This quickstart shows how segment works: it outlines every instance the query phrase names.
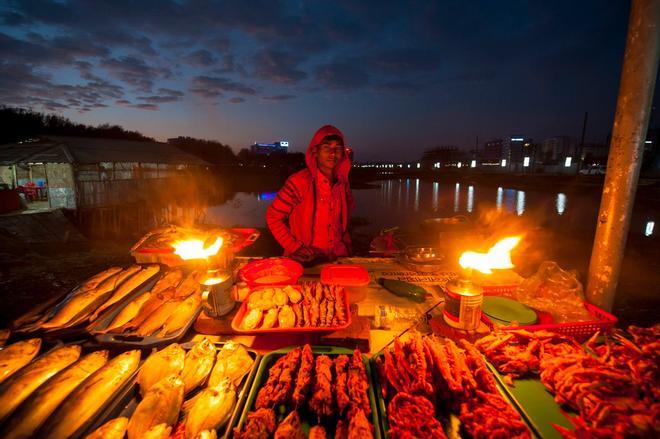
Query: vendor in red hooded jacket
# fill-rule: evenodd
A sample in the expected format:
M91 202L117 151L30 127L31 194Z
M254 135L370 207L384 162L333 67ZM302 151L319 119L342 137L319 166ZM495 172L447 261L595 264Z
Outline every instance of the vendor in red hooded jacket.
M354 203L348 179L351 164L343 134L335 126L327 125L322 127L314 134L306 153L306 168L290 176L268 209L266 215L266 221L273 235L284 249L284 255L302 262L331 260L351 254L351 240L347 228L350 215L354 207Z

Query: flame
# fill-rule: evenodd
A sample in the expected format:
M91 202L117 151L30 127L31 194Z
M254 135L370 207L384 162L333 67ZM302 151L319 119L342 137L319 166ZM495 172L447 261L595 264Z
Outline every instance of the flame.
M174 253L180 256L182 260L201 259L205 259L218 253L223 243L223 239L219 236L212 245L208 247L204 247L204 241L200 239L193 239L178 241L172 244L175 250Z
M522 236L514 236L502 239L492 246L487 253L480 253L471 251L467 251L462 254L459 259L459 263L464 269L471 268L486 274L491 274L493 269L506 269L514 267L511 258L510 252L521 240Z

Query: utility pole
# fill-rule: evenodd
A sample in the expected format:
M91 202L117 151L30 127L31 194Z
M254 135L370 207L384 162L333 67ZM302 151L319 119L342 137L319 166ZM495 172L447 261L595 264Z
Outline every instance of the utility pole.
M618 99L612 133L608 162L589 269L586 296L590 302L609 311L612 307L622 264L639 175L656 79L660 47L660 0L632 0Z

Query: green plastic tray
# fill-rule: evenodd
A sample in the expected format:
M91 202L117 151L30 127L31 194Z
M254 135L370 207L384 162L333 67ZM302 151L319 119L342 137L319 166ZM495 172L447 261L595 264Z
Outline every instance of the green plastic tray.
M388 439L389 423L387 419L387 409L386 402L382 395L382 388L375 364L376 359L383 356L383 352L380 352L373 356L371 360L374 364L371 369L373 372L372 380L375 384L376 399L379 412L380 425L383 439ZM499 376L495 375L496 380L499 385L499 390L503 397L512 404L514 408L518 410L523 420L527 425L533 437L541 437L531 423L526 415L504 387L504 384ZM456 415L450 414L447 419L445 427L445 433L449 439L457 438L461 438L459 433L460 425L460 421Z
M553 423L573 431L574 427L567 417L575 414L563 410L557 403L538 377L525 377L513 380L515 386L510 386L505 383L503 378L492 364L486 363L500 386L531 428L536 436L546 439L561 439L562 435L553 427Z
M233 427L241 429L247 420L247 415L252 410L259 390L268 378L268 372L276 360L297 347L296 345L271 352L262 357L260 364L253 381L252 386L238 423ZM365 355L362 355L369 383L368 394L372 413L371 419L374 429L374 439L381 439L380 425L373 386L372 373L369 360ZM351 356L353 351L345 348L329 346L312 346L312 352L316 355L324 354L333 357L344 354ZM301 416L302 429L307 435L311 426L304 417ZM281 411L276 410L276 415L285 415L290 413ZM329 433L328 438L332 437Z

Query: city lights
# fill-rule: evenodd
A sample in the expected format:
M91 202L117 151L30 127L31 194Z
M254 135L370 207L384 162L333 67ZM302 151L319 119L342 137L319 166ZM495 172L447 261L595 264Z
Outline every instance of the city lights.
M507 163L507 160L506 159L502 159L501 161L501 165L502 167L506 167Z
M566 167L570 167L572 162L572 157L568 156L570 157L566 157L564 166Z
M530 161L530 157L524 157L523 164L524 167L529 167Z
M476 160L472 160L471 163L470 167L473 168L477 167L476 166Z

